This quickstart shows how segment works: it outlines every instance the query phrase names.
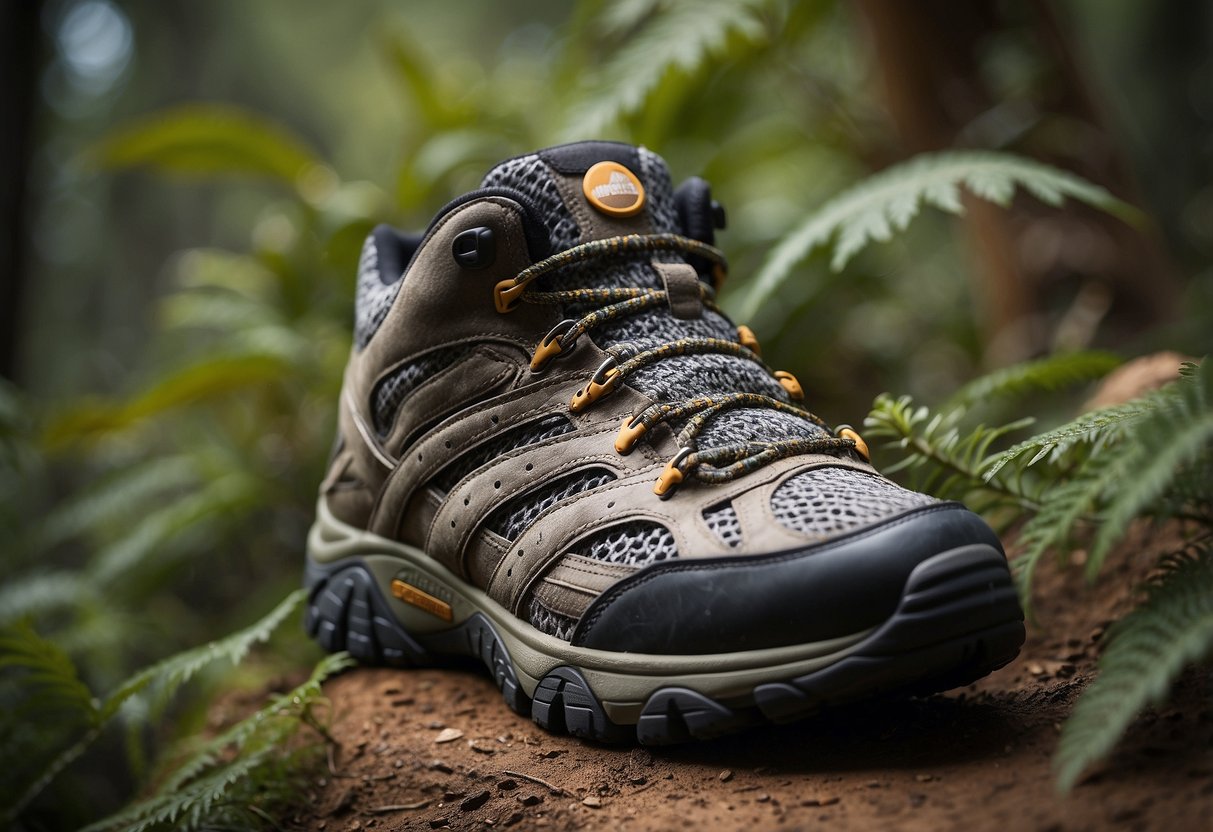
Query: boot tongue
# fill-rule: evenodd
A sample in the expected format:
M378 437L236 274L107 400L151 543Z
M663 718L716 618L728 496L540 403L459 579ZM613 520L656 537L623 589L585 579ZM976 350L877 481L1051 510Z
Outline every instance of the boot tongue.
M483 187L506 187L520 192L529 200L547 225L553 252L564 250L581 242L629 233L680 233L669 169L661 158L647 149L617 142L585 141L550 148L503 162L489 172L482 183Z
M506 161L493 168L483 180L483 187L505 187L521 193L546 223L553 253L587 241L626 234L682 233L668 167L660 157L644 148L613 142L587 141L550 148ZM636 370L627 383L661 403L746 390L786 401L788 396L779 383L750 361L725 354L674 356ZM683 319L672 316L668 308L655 307L641 313L622 317L595 328L589 336L601 347L632 354L683 338L737 339L735 326L721 314L705 309L699 318ZM798 418L770 409L746 409L721 413L699 437L700 448L736 441L770 441L814 434L818 429ZM565 274L541 277L543 289L630 287L661 288L661 281L653 266L638 259L620 263L587 264ZM566 309L564 317L580 317L586 309ZM677 254L661 254L662 262L679 259Z

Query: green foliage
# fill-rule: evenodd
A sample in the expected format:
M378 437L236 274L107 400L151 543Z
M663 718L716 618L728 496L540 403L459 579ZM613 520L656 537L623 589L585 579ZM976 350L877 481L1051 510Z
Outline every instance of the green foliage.
M165 172L198 176L225 174L255 175L279 179L293 186L302 172L319 162L303 142L280 126L256 114L225 105L191 104L158 113L154 117L115 132L95 148L90 156L93 163L109 168L146 167Z
M887 242L896 232L904 231L925 203L951 214L962 214L961 186L977 197L1005 207L1009 205L1017 187L1021 187L1046 204L1059 205L1068 197L1127 219L1135 218L1136 211L1099 186L1046 164L1001 153L981 151L954 151L922 155L870 177L821 206L779 242L755 277L742 303L740 318L751 318L791 275L795 267L816 249L836 238L830 267L839 272L857 253L873 241Z
M710 0L704 3L693 0L676 0L666 3L633 3L616 12L608 20L607 30L622 30L626 35L621 46L597 73L597 82L578 96L581 105L574 108L567 122L566 136L570 139L599 135L623 116L632 115L644 105L665 80L679 72L685 77L701 70L712 58L726 53L732 40L735 47L761 47L768 33L759 13L777 4L769 0ZM643 19L644 23L637 32L636 23ZM735 50L731 55L735 60L740 55Z
M1023 420L993 429L963 424L970 405L1030 391L1054 391L1069 383L1095 377L1116 365L1104 355L1058 357L994 373L972 383L954 397L950 410L936 415L907 398L878 397L866 424L872 438L884 438L903 458L888 470L911 469L921 487L943 497L974 497L985 511L998 506L1026 519L1017 541L1020 553L1014 562L1021 594L1027 608L1035 570L1044 554L1054 550L1063 558L1082 543L1084 531L1095 528L1085 568L1091 580L1099 574L1110 552L1134 520L1181 518L1194 525L1200 540L1185 557L1164 558L1165 576L1150 587L1147 602L1109 631L1109 646L1101 662L1101 676L1082 697L1064 731L1056 762L1061 789L1069 790L1086 767L1109 752L1137 713L1148 704L1160 702L1183 666L1208 656L1213 644L1213 559L1209 544L1213 530L1213 484L1208 475L1213 454L1213 364L1186 365L1177 381L1133 401L1088 413L996 453L992 445L1031 421Z
M1014 398L1027 393L1043 392L1050 393L1102 378L1121 364L1120 357L1105 352L1088 351L1059 354L1034 361L1028 361L997 370L973 380L962 387L948 399L943 409L968 408L998 400Z
M1213 656L1213 548L1207 538L1163 560L1161 574L1146 586L1146 601L1107 631L1099 675L1079 700L1070 719L1065 723L1055 760L1059 789L1068 791L1091 764L1108 754L1139 712L1146 707L1164 702L1172 683L1185 666Z
M328 738L314 711L323 701L320 684L328 677L355 664L347 654L339 653L322 658L307 681L290 692L272 698L270 703L201 746L175 768L153 795L134 803L115 814L89 825L83 832L173 830L224 828L255 829L265 827L273 812L289 807L297 801L303 773L315 758L316 743L299 744L294 739L302 727L309 727Z
M134 674L103 699L97 700L79 677L78 670L69 657L53 643L39 637L29 625L21 622L0 633L0 690L6 705L0 745L0 770L27 778L6 791L15 801L9 806L0 808L0 818L13 819L68 766L77 759L101 736L102 729L138 696L150 697L156 705L150 712L161 713L164 704L198 673L223 662L239 664L254 645L267 641L282 622L293 614L306 596L306 590L296 590L259 621L224 638L170 657ZM28 757L12 756L30 752L27 726L44 724L38 719L29 722L31 716L45 718L49 713L57 716L57 728L77 728L75 740L37 768ZM338 669L338 664L324 664L330 673Z

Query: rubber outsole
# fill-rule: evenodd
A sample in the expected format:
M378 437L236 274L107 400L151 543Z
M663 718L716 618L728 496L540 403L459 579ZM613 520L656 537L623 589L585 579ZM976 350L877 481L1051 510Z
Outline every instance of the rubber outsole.
M967 685L1013 660L1025 638L1023 616L1003 555L986 546L969 546L936 555L913 570L895 614L840 659L805 675L755 685L748 694L724 702L683 686L661 687L647 697L634 725L615 723L585 677L575 666L559 666L546 673L528 697L504 642L486 614L475 612L459 625L434 633L412 635L398 623L374 576L357 557L323 565L309 561L305 577L310 593L304 627L328 651L347 650L362 663L395 666L440 666L467 656L479 660L489 670L509 707L550 731L606 743L635 742L650 746L711 739L762 723L782 723L803 718L832 705L885 695L925 695Z

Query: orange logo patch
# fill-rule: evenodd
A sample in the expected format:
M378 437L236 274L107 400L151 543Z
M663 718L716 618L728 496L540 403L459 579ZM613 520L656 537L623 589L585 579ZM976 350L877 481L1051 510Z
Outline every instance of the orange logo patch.
M587 171L583 180L583 192L588 202L597 210L609 216L618 217L628 217L637 214L644 207L645 194L643 186L638 178L631 171L621 164L610 161L604 161L596 164Z

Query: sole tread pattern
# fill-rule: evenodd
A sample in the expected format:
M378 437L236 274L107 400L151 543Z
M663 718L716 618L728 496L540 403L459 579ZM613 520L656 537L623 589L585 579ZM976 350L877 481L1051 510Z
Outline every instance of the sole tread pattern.
M992 548L975 546L946 552L922 564L909 578L898 610L850 654L828 666L803 676L759 685L738 703L727 704L685 687L661 687L646 699L635 726L613 723L585 677L575 667L559 666L546 673L529 697L520 684L506 646L487 617L478 612L450 631L414 638L399 625L369 571L359 561L345 562L326 568L309 563L305 580L311 591L305 621L306 630L328 651L347 650L361 662L398 666L437 665L447 656L470 656L485 664L510 708L548 730L606 743L637 742L646 745L666 745L714 738L765 722L781 723L801 719L831 705L888 694L925 695L969 684L1013 660L1025 638L1022 616L1005 562Z

